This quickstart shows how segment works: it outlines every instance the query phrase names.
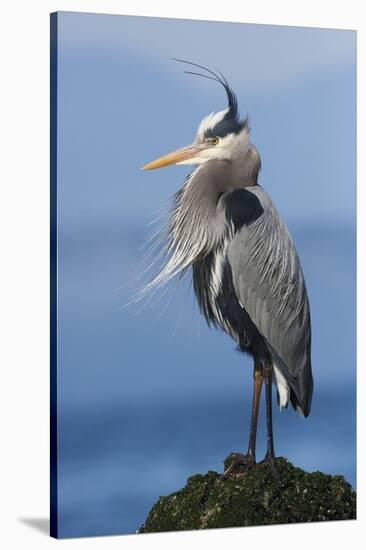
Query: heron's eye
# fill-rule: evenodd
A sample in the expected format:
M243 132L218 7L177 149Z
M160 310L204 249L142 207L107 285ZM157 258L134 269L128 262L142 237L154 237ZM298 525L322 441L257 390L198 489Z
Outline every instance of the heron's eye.
M211 145L217 145L219 142L219 138L217 137L213 137L215 138L212 138L208 140Z

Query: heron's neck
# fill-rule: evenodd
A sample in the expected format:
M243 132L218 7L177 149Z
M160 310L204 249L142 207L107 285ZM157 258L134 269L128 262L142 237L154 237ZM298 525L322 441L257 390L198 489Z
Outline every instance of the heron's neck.
M168 257L167 263L155 280L153 284L160 284L169 280L175 275L186 271L194 262L208 254L223 241L226 231L225 211L217 207L221 195L232 190L256 185L258 173L252 166L240 161L232 162L217 160L211 160L199 167L187 178L183 187L175 196L169 226L168 240L166 250Z
M175 249L189 251L189 258L193 254L197 257L209 252L222 239L225 228L225 222L222 211L217 209L219 199L224 193L245 187L251 187L257 184L260 162L258 153L254 147L250 147L243 155L233 158L232 161L212 160L200 166L188 177L184 186L176 195L171 219L170 236Z

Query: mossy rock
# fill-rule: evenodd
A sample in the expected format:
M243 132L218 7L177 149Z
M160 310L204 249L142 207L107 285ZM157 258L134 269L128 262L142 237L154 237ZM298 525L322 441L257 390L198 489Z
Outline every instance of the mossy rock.
M239 479L233 474L219 482L220 474L210 470L206 475L195 475L189 478L185 487L169 496L161 497L152 508L144 524L137 532L143 533L245 526L352 519L356 519L356 493L343 477L327 475L321 472L308 473L294 466L284 458L277 458L276 463L279 479L274 478L271 468L266 464L259 464ZM230 455L225 461L226 468L230 463Z

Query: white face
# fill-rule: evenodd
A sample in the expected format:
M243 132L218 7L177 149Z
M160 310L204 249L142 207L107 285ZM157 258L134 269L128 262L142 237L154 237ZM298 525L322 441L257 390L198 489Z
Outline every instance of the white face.
M248 131L245 126L241 132L234 134L229 134L224 137L217 136L211 139L205 137L207 130L212 130L225 116L228 109L210 114L203 119L198 128L196 136L195 143L202 145L208 145L192 157L178 162L179 165L193 165L202 164L210 160L224 160L231 161L234 157L243 155L248 149Z

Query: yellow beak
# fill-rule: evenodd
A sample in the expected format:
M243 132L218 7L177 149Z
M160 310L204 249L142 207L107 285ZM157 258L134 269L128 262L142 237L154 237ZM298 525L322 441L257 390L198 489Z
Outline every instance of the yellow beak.
M166 155L159 158L149 163L142 167L142 170L150 170L159 168L167 166L173 164L177 164L183 161L193 158L197 154L205 148L201 145L195 144L184 147Z

